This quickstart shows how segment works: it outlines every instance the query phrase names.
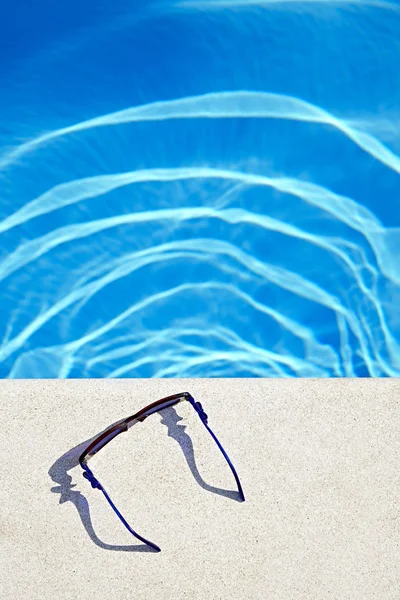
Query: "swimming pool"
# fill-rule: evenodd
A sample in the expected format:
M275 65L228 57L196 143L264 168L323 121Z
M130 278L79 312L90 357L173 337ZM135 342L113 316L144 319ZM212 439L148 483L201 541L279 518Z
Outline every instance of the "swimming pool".
M49 2L27 3L24 13L9 5L0 30L1 115L0 126L0 304L1 310L0 377L325 377L400 376L400 77L400 5L393 1L255 1L223 0L167 2L86 2L84 8L76 0L61 7Z

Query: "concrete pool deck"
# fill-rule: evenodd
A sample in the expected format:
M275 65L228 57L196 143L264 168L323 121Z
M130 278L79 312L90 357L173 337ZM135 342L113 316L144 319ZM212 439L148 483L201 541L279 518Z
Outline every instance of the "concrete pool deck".
M399 600L400 589L400 379L356 379L316 380L300 379L126 380L4 380L0 382L1 435L0 440L0 597L10 599L171 599L303 599ZM189 403L181 404L163 419L157 414L118 437L89 463L125 517L138 532L161 546L162 553L149 552L124 529L99 490L92 489L75 463L84 443L116 420L130 415L154 400L180 391L190 391L209 415L209 423L228 453L240 476L247 501L240 504L229 491L235 489L233 477Z

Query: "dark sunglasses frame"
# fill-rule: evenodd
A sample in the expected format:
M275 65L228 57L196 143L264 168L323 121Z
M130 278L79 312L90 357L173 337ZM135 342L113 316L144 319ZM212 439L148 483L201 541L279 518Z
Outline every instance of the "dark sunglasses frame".
M158 552L162 550L157 545L143 537L133 530L114 504L107 492L96 478L91 470L87 465L87 461L119 434L127 431L130 427L139 422L143 422L147 417L154 413L175 405L183 401L189 401L198 414L204 425L216 443L227 462L234 476L237 486L240 501L245 501L243 490L235 468L219 441L208 425L208 417L204 411L200 402L196 402L189 392L178 393L161 399L149 405L133 415L117 422L109 427L89 444L79 458L79 462L83 470L83 475L91 484L93 488L100 489L108 502L121 521L131 534L144 543Z

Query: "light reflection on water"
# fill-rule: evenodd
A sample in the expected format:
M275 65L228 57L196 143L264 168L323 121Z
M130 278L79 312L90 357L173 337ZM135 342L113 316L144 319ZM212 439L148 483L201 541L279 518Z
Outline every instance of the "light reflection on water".
M400 376L400 209L398 203L400 172L398 115L400 88L393 76L400 54L398 36L400 13L392 2L254 2L212 1L138 5L130 15L98 13L92 25L68 26L58 38L7 64L0 151L1 321L0 374L4 377L53 377ZM385 59L379 40L385 38Z

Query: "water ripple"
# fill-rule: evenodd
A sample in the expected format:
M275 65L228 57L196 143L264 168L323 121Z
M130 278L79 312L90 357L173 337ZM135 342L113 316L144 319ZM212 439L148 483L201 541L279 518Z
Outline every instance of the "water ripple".
M171 119L232 118L284 119L329 125L337 129L369 154L396 172L400 174L400 157L391 151L375 137L354 127L354 120L348 123L317 106L295 97L279 94L242 90L244 91L228 91L213 93L167 101L160 101L141 106L133 107L77 123L73 125L45 133L3 154L0 158L0 169L5 169L18 163L24 156L53 141L75 133L95 128L150 121L162 121Z
M46 60L43 49L26 62L39 76L42 62L54 79L59 65L80 58L91 72L90 51L107 30L111 49L123 44L123 36L139 36L140 28L154 27L160 37L179 25L179 40L189 31L204 35L197 66L206 65L189 86L172 53L170 74L176 70L178 83L169 82L169 99L143 92L154 62L157 78L170 62L149 60L142 73L134 71L135 86L119 107L111 99L100 108L70 109L67 117L55 116L48 106L35 125L35 135L16 145L22 135L1 129L0 174L0 287L3 319L0 328L0 374L5 377L215 377L238 376L271 377L308 377L400 376L400 214L395 200L399 193L400 143L395 123L400 96L393 87L393 107L371 102L370 110L346 109L311 86L304 96L292 75L284 86L271 75L274 58L257 55L253 61L230 65L236 34L248 38L255 13L263 27L260 44L269 33L271 48L280 43L283 23L277 13L305 13L317 35L316 20L323 15L332 31L355 13L363 19L355 33L386 15L395 20L398 7L391 2L343 0L327 4L318 0L253 0L190 0L172 3L150 3L144 20L138 7L129 14L135 34L126 27L120 13L108 21L72 32L56 45L62 59ZM222 64L218 79L207 59L210 47L215 49L215 64ZM246 8L254 12L242 32L240 17ZM39 116L38 100L28 90L27 100ZM334 68L336 55L329 55L323 69ZM223 40L208 33L229 31L230 37ZM330 22L327 11L336 9L338 20ZM130 62L127 54L121 88ZM244 73L254 73L254 87ZM85 31L93 34L91 47Z

